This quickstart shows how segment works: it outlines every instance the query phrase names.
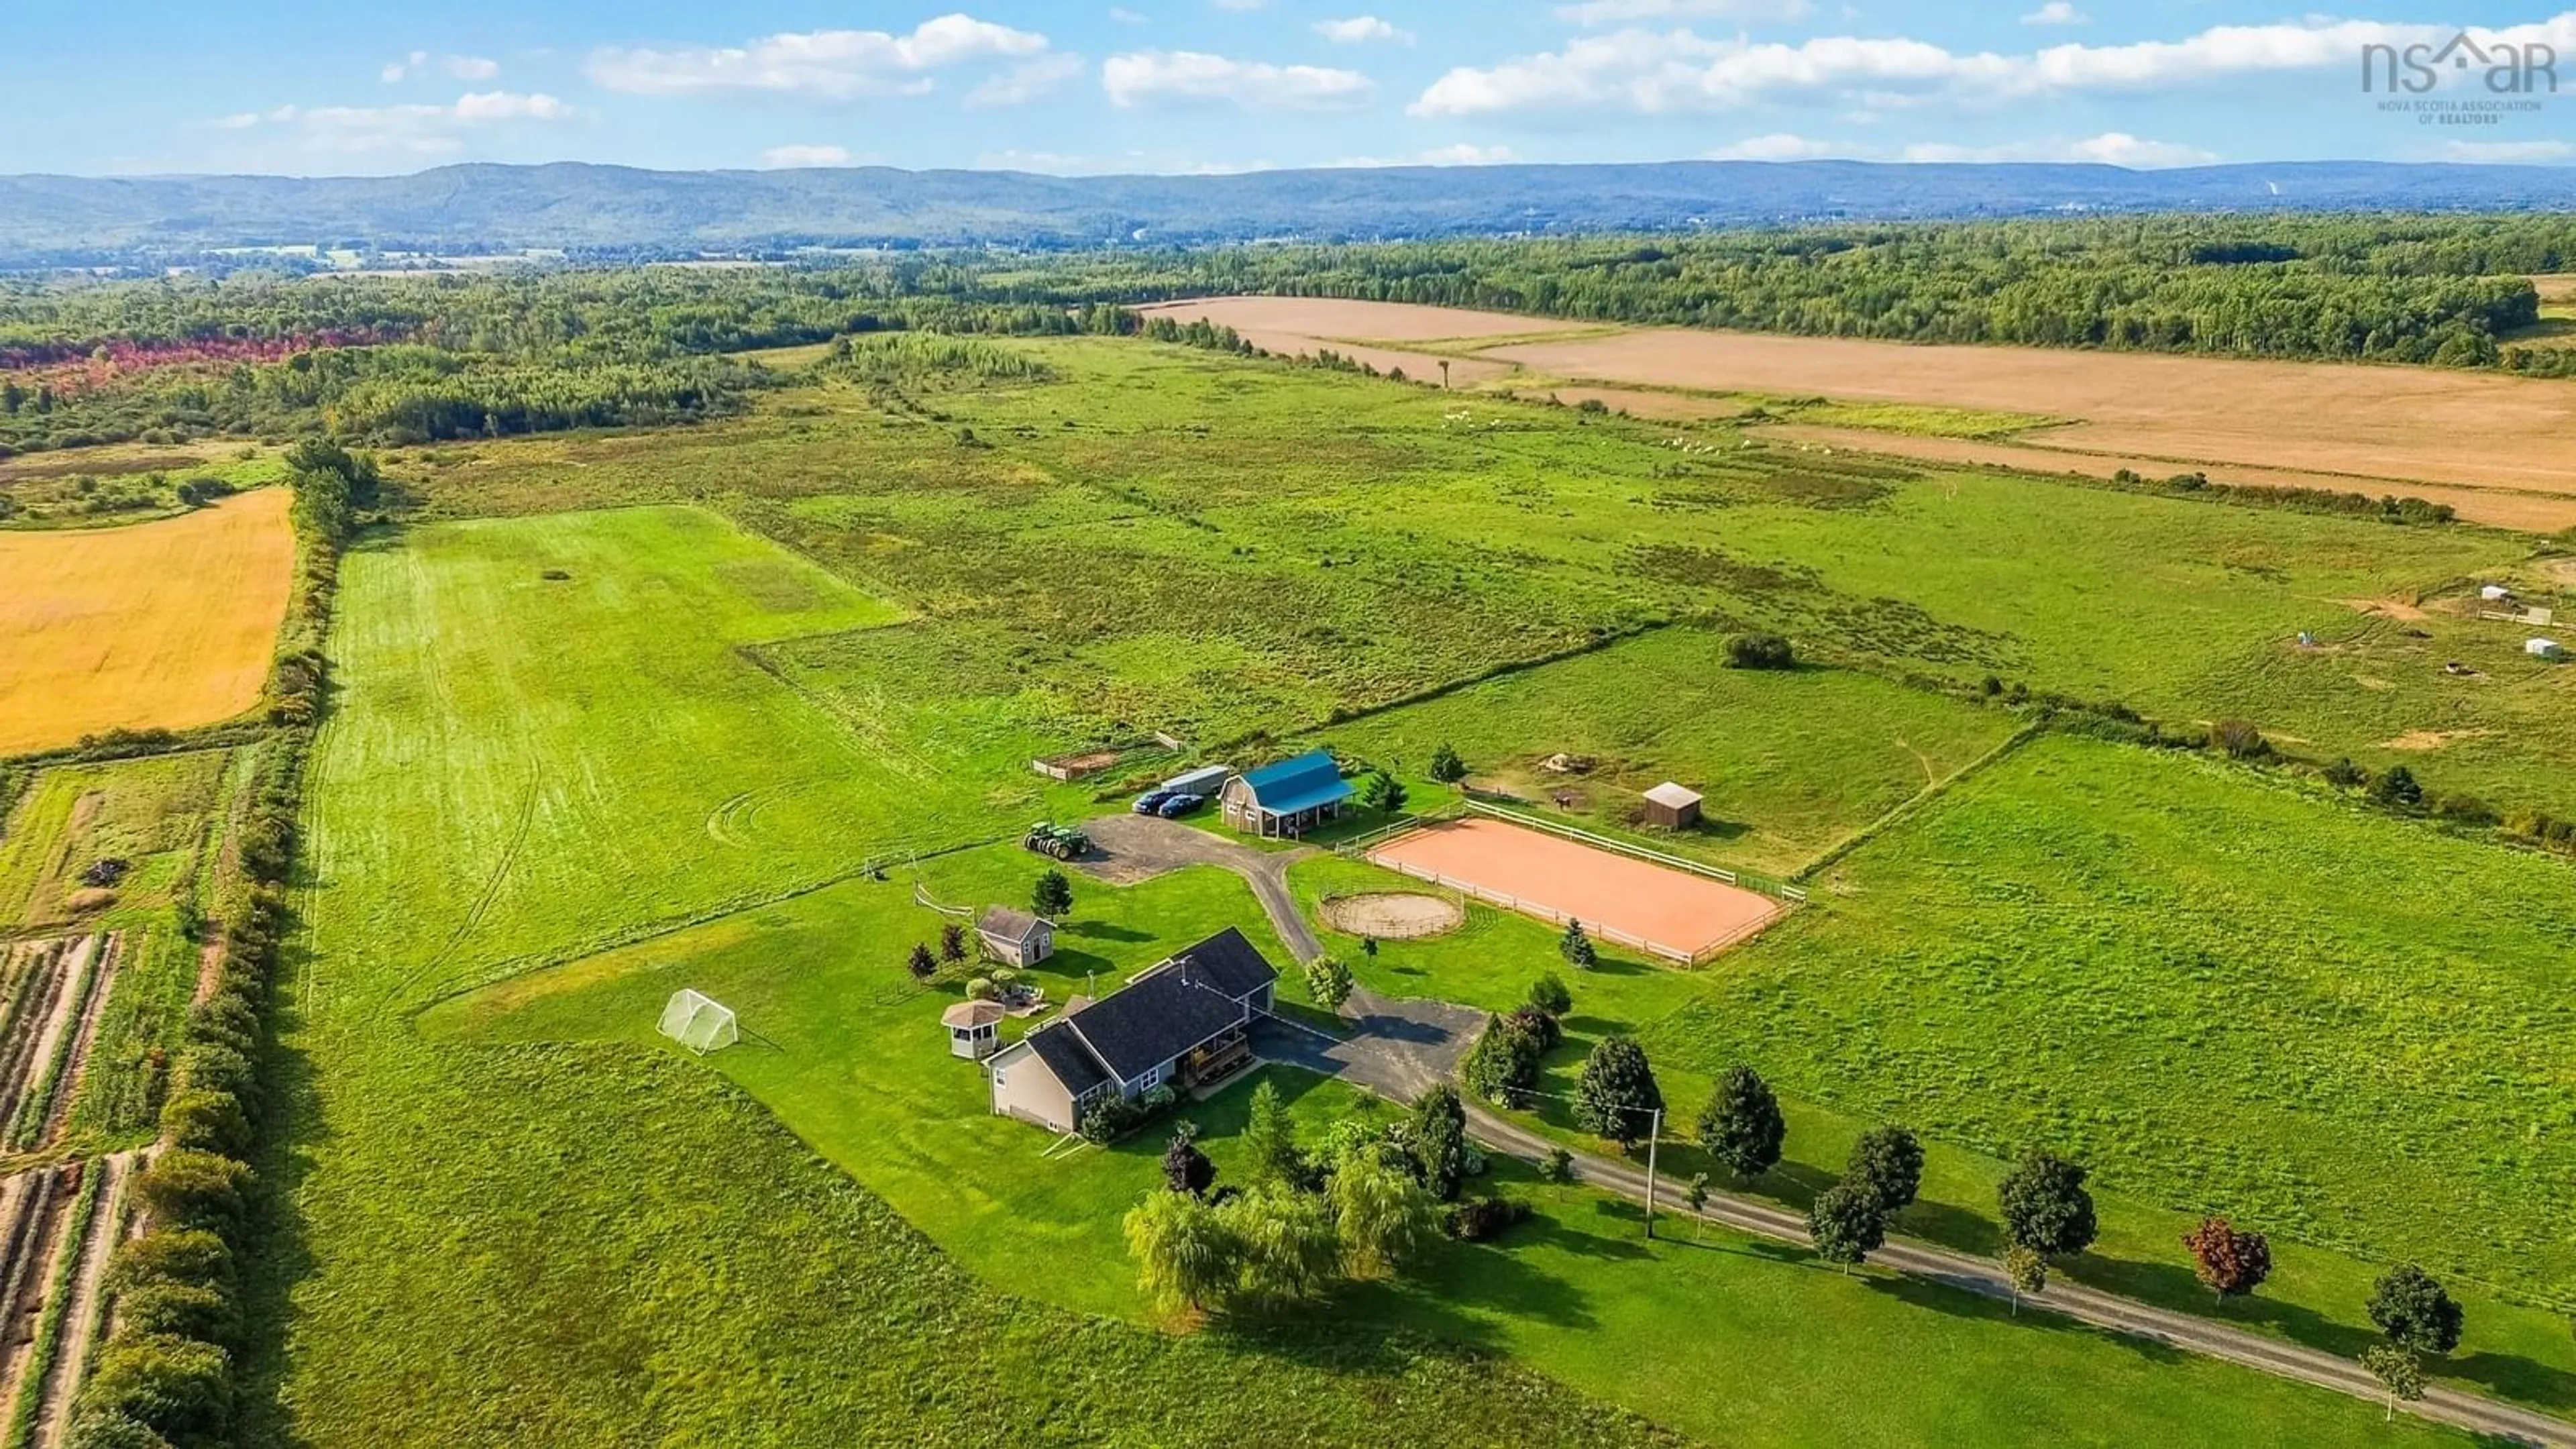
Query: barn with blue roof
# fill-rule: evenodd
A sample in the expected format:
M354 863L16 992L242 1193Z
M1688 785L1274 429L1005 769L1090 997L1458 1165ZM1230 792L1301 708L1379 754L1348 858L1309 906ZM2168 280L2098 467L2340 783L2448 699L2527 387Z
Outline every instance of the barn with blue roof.
M1295 837L1339 816L1353 792L1330 755L1320 749L1246 772L1227 783L1223 796L1223 819L1236 829L1268 838Z

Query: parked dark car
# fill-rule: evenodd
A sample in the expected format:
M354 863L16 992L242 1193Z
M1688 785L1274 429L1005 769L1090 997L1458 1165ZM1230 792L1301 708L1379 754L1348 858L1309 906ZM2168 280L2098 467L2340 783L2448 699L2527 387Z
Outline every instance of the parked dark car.
M1175 797L1169 792L1159 790L1146 793L1138 798L1132 806L1133 813L1139 815L1150 815L1158 813L1169 800Z
M1160 804L1156 811L1161 818L1172 819L1186 815L1200 808L1205 802L1206 796L1182 793L1172 795Z

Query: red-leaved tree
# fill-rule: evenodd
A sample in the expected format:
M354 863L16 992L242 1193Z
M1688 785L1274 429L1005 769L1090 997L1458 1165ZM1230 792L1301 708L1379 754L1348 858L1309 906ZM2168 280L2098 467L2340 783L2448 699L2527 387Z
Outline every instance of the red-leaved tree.
M2222 1303L2226 1297L2250 1294L2270 1275L2272 1263L2268 1242L2262 1233L2236 1230L2225 1216L2213 1214L2182 1240L2194 1257L2199 1281L2214 1292Z

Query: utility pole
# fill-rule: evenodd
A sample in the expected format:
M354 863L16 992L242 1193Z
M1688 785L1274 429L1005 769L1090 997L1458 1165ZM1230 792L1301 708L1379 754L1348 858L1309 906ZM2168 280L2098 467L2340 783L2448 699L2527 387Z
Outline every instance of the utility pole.
M1654 1215L1656 1196L1656 1176L1657 1148L1663 1116L1663 1108L1652 1109L1652 1124L1650 1128L1648 1166L1645 1199L1645 1236L1650 1240L1654 1238Z

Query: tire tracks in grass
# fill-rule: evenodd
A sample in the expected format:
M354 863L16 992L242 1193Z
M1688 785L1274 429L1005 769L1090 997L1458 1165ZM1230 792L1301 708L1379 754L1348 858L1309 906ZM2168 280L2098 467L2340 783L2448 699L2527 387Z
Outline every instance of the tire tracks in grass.
M500 859L495 864L474 902L435 955L388 985L382 1006L391 1010L423 980L442 968L488 913L517 860L530 832L542 789L542 775L532 775L516 825Z

